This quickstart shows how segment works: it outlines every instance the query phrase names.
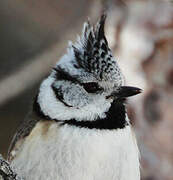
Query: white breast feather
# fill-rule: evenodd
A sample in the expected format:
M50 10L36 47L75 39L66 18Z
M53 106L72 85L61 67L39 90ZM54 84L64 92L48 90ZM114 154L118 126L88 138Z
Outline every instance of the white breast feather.
M43 124L46 122L39 122L33 130L31 134L27 137L16 157L12 162L12 165L17 168L17 172L27 180L140 180L139 171L138 149L136 143L132 134L130 125L123 129L113 130L98 130L94 129L92 130L84 128L79 128L67 125L59 127L56 122L51 122L49 126Z

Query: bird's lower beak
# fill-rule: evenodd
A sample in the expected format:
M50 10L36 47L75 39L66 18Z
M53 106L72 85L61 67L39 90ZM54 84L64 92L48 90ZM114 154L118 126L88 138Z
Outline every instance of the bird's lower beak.
M142 92L142 90L140 88L127 86L121 86L121 87L110 95L106 97L108 98L112 97L117 98L126 98L127 97L136 95Z

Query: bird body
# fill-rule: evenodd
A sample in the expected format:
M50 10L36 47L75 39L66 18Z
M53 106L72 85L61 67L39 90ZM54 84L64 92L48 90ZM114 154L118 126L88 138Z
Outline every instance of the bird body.
M140 89L132 87L123 86L124 80L121 71L111 53L106 39L104 35L104 29L105 15L103 15L95 28L88 22L84 24L84 28L82 36L75 45L71 44L66 55L64 55L50 74L42 83L33 104L32 111L26 120L22 123L13 139L9 152L8 159L21 177L27 180L140 180L139 161L139 155L135 137L133 132L126 112L125 99L129 96L140 93Z
M39 121L30 134L25 140L18 155L12 163L13 167L17 167L17 171L21 177L25 177L26 179L39 180L106 180L135 180L139 179L139 163L136 143L129 126L123 129L115 130L111 131L107 130L99 130L75 127L67 125L61 127L55 122Z

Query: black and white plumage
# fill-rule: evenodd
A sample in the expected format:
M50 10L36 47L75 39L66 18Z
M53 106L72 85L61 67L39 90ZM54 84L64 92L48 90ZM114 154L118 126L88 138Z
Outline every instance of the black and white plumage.
M33 108L27 119L22 123L12 141L8 156L9 160L20 176L27 180L106 180L140 180L139 163L139 156L136 141L127 116L124 102L127 97L140 93L140 89L132 87L123 86L124 82L124 78L118 65L110 50L104 33L105 15L102 15L95 28L88 22L85 23L82 35L75 44L70 43L67 54L62 57L50 74L42 83L33 104Z

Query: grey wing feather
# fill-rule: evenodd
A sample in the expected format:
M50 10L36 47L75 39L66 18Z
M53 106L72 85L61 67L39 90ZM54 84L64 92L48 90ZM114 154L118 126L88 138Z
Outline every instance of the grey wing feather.
M16 145L17 143L22 144L22 143L26 136L28 136L36 124L39 120L38 116L37 118L33 116L34 115L30 113L25 119L22 123L17 130L17 131L12 140L8 151L8 156L7 154L8 161L11 161L14 157L16 155L12 154L13 149L14 150L18 150L17 149Z

